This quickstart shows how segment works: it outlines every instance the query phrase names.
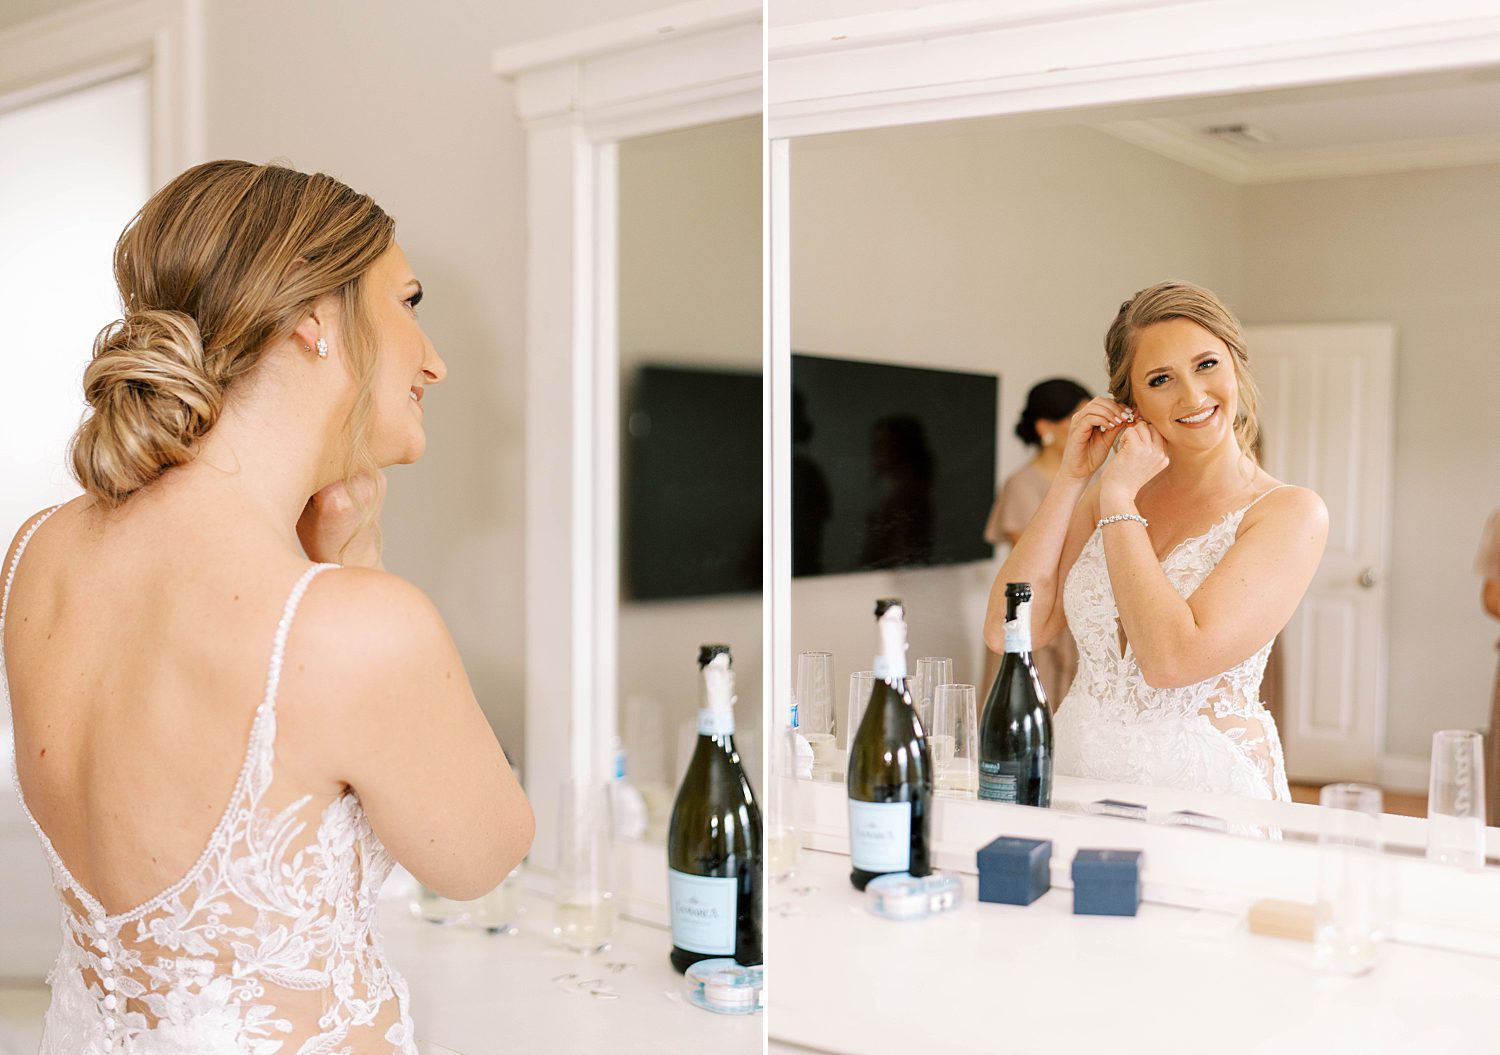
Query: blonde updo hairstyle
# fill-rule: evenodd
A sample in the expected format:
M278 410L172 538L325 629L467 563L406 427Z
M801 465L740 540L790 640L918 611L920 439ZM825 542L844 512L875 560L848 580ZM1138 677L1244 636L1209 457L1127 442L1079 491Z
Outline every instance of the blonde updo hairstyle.
M1242 452L1258 461L1258 391L1250 371L1247 350L1238 320L1213 292L1187 282L1167 281L1142 290L1122 304L1106 335L1105 346L1110 393L1115 400L1128 406L1135 406L1131 376L1137 334L1147 326L1173 319L1187 319L1210 332L1227 346L1237 381L1238 393L1234 431Z
M223 160L190 168L154 195L126 227L115 247L114 271L125 314L98 333L84 378L84 395L90 409L71 441L71 464L80 485L107 508L114 508L173 468L191 461L237 387L251 377L269 349L289 336L322 297L335 296L339 305L339 353L356 383L356 396L345 426L345 481L375 467L366 443L375 359L374 334L363 307L362 277L392 243L395 222L372 200L326 174L307 174L282 166Z

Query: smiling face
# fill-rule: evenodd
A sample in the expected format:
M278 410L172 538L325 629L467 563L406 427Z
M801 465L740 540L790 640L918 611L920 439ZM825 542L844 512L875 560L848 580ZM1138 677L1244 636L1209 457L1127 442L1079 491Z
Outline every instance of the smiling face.
M1138 414L1157 429L1167 445L1205 451L1233 439L1239 392L1235 367L1227 345L1207 329L1185 318L1174 318L1143 327L1136 332L1130 377L1133 400Z
M422 403L426 387L441 381L447 374L446 366L419 324L416 311L423 292L401 248L394 241L364 276L363 303L376 344L376 364L371 386L371 412L368 432L370 453L379 465L407 464L420 458L427 442L422 422L425 412Z

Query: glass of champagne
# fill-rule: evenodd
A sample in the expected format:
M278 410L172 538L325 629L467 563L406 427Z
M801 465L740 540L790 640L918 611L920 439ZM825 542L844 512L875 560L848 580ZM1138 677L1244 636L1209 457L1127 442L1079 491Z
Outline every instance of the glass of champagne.
M833 660L832 654L827 652L803 652L798 657L796 672L797 732L812 750L814 780L822 777L830 767L836 767L836 751Z
M1332 973L1352 975L1367 973L1375 965L1385 920L1387 890L1379 824L1382 802L1381 789L1366 785L1345 783L1324 786L1320 791L1321 818L1318 893L1315 918L1315 962L1319 968Z
M978 790L978 744L976 686L950 683L936 686L933 694L932 721L928 728L928 738L933 761L935 779L934 790L939 797L976 799Z
M1483 868L1485 859L1485 798L1482 736L1477 732L1461 730L1443 730L1433 734L1429 789L1427 857L1431 860L1471 869Z
M936 690L939 686L953 682L952 659L947 657L926 657L917 659L912 693L919 717L925 730L930 728L933 713L932 709Z
M613 831L608 784L598 782L571 780L563 782L560 799L558 862L556 876L554 934L565 947L582 954L606 950L616 931L617 920L613 892Z

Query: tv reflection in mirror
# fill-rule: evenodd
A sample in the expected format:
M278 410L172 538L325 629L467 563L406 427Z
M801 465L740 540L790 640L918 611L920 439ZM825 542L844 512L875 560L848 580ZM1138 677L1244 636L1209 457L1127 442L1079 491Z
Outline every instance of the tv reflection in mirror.
M802 577L885 569L923 567L991 559L994 550L981 537L997 479L996 428L999 378L994 375L901 366L800 354L792 355L792 490L793 576Z
M666 365L644 365L628 384L622 471L622 595L624 600L658 600L761 592L762 586L762 380L760 372L706 369Z

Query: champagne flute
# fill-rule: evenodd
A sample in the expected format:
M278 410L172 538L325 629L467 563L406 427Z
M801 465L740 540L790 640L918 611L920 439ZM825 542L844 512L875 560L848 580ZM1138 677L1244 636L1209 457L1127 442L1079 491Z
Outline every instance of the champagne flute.
M617 920L613 886L613 832L608 785L602 783L575 779L563 782L560 800L558 861L553 934L567 949L586 954L608 949L616 930Z
M936 687L933 694L932 721L928 737L933 759L936 795L949 798L976 798L978 789L977 703L975 685L943 684Z
M1383 797L1380 789L1367 785L1344 783L1327 785L1320 792L1321 817L1318 893L1315 918L1315 963L1322 971L1352 975L1365 973L1374 967L1384 926L1386 893L1379 824Z
M833 655L827 652L803 652L798 657L796 676L797 732L812 750L814 775L833 764L836 749L835 718L833 696Z
M1429 789L1427 858L1431 860L1470 869L1482 869L1485 859L1485 798L1482 736L1477 732L1462 730L1442 730L1433 734Z
M952 668L952 659L947 657L925 657L918 659L916 663L912 695L925 731L930 728L932 716L932 708L936 690L940 685L953 683Z

